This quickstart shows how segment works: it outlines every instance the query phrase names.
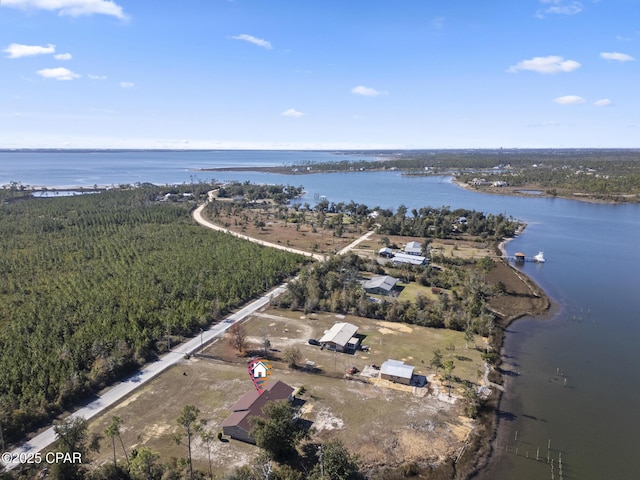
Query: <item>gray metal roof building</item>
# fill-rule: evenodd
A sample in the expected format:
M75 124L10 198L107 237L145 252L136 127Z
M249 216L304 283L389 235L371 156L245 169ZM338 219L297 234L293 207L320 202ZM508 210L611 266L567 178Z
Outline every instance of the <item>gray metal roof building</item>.
M417 265L423 265L427 263L427 258L423 256L406 254L407 253L396 253L392 260L395 263L403 263Z
M380 378L403 384L409 385L413 376L414 366L405 365L403 361L389 359L382 364L380 370Z
M363 289L369 293L375 293L388 294L394 289L397 284L399 280L396 278L386 275L382 276L376 276L367 281L363 283Z
M415 255L421 255L422 251L422 245L420 242L412 241L413 242L408 242L405 246L404 251L406 254Z
M325 332L323 336L319 341L321 344L335 347L336 351L353 350L358 347L357 346L360 340L356 336L358 330L357 326L345 322L335 323L331 329Z

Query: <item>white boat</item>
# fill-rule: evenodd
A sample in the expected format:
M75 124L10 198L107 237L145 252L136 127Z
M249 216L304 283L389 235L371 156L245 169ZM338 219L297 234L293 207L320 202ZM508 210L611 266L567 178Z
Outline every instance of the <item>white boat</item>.
M544 254L543 256L543 251L539 251L539 253L533 257L534 262L543 263L545 262Z

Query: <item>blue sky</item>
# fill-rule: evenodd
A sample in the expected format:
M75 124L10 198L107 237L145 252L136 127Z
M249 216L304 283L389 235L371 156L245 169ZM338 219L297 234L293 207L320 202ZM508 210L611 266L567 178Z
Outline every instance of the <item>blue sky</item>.
M1 0L0 5L0 148L349 148L640 147L640 0L322 0L155 0Z

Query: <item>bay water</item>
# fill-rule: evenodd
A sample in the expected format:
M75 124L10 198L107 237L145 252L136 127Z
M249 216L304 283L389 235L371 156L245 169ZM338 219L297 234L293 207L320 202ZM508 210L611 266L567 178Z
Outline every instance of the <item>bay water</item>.
M554 303L553 313L544 318L520 318L509 327L504 348L506 364L506 392L500 408L500 424L495 453L489 466L478 476L482 479L542 479L555 478L588 480L640 478L640 456L636 455L640 413L640 205L609 205L533 196L516 197L482 194L460 188L445 177L408 177L396 172L355 172L331 174L284 175L259 172L197 171L201 168L278 165L343 158L327 152L190 152L79 152L0 152L0 185L14 180L28 185L67 186L119 185L139 182L180 183L196 180L232 180L303 185L306 193L302 201L312 204L324 195L331 202L354 202L394 209L401 203L410 208L449 206L510 215L529 224L523 234L506 244L509 255L519 250L531 257L543 249L547 262L543 264L526 263L518 267L543 287Z

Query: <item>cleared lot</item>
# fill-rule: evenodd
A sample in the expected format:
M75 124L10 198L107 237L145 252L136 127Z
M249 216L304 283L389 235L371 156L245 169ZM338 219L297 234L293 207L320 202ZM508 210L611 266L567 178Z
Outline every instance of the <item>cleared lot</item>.
M441 349L445 360L452 359L456 366L454 375L475 382L480 362L479 352L466 348L462 333L328 314L303 316L300 312L270 310L259 314L245 324L251 350L260 351L267 337L271 345L268 352L275 368L270 380L280 379L294 387L304 387L302 416L311 422L315 430L315 441L336 437L341 438L367 466L399 464L411 461L442 459L459 450L472 425L468 419L460 416L461 402L452 403L440 389L441 397L434 395L434 386L431 382L425 388L397 387L377 382L370 383L363 377L344 378L345 371L353 366L361 370L367 365L380 364L391 357L415 366L415 373L428 376L434 373L428 366L435 349ZM147 446L159 452L163 461L187 456L187 447L175 444L173 437L181 431L176 422L182 408L189 403L201 409L200 417L207 420L207 426L216 434L220 424L230 413L228 409L245 392L254 388L246 369L248 357L242 357L224 341L219 341L205 350L202 356L192 357L158 377L107 414L92 423L91 428L103 432L113 414L123 418L122 437L128 449ZM308 338L318 338L337 321L346 321L357 325L370 352L359 351L354 354L335 353L308 344ZM220 472L249 461L259 452L257 448L237 441L223 442L215 440L211 445L214 468ZM298 347L302 366L308 360L316 363L317 373L289 369L281 359L285 348ZM195 443L194 457L197 467L208 470L206 446L199 440ZM105 438L99 459L100 463L111 461L111 442Z

